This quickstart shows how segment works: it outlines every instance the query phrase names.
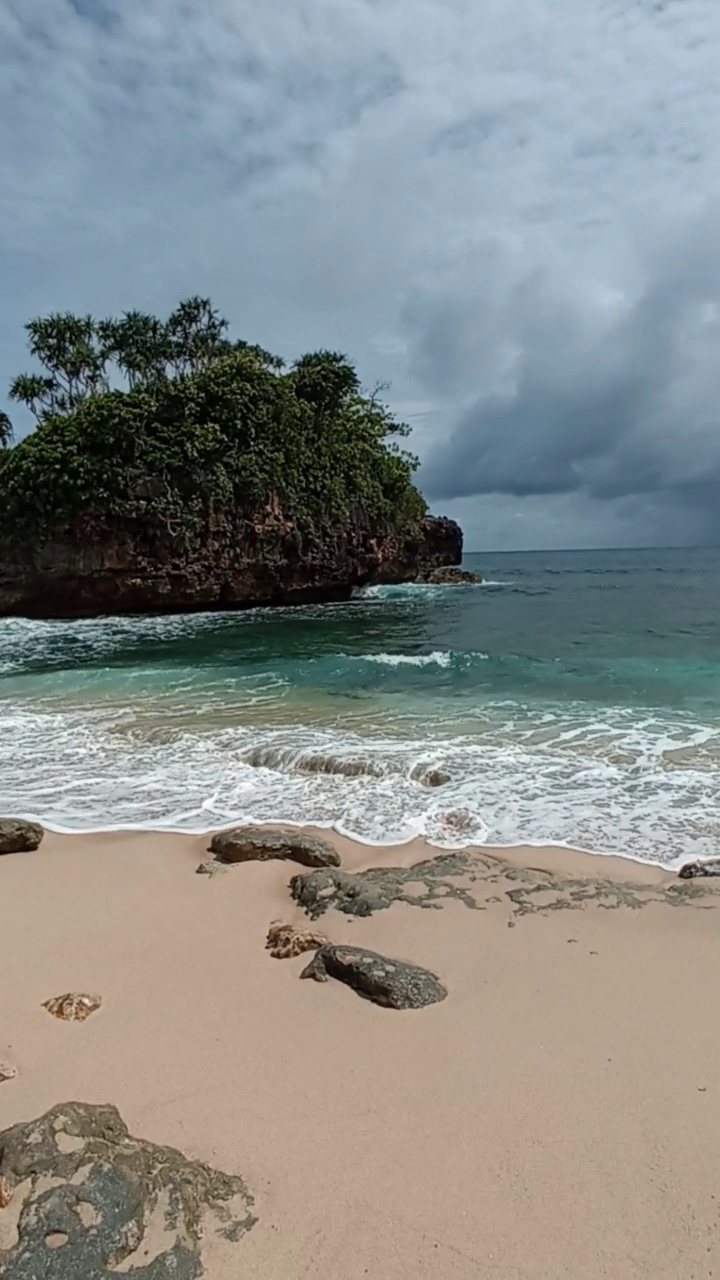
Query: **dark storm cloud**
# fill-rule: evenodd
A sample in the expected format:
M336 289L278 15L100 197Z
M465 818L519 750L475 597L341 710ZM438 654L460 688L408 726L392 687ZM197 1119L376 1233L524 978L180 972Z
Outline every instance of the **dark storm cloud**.
M164 313L184 294L210 294L238 333L290 357L316 346L350 351L367 383L389 380L393 406L413 422L427 489L464 520L469 545L554 545L705 537L715 501L718 325L705 301L717 297L717 244L697 212L720 191L720 8L715 0L516 0L508 22L506 0L296 0L282 8L239 0L0 0L0 394L26 362L22 325L31 316L60 308L104 314L138 306ZM11 406L20 431L30 424Z
M642 276L632 293L597 293L577 269L572 288L559 293L555 274L535 273L531 279L489 293L502 302L484 312L482 299L463 301L451 318L446 300L427 301L412 318L415 363L435 387L446 387L450 376L470 395L447 438L430 448L422 474L427 490L441 500L495 492L516 496L580 492L604 500L643 494L664 494L669 502L703 510L708 534L720 528L720 236L716 209L700 220L659 241L641 257ZM479 378L472 375L472 343L457 329L493 333L495 368L486 366ZM456 332L447 347L438 329L446 324ZM502 257L497 256L494 271L503 273ZM458 366L458 352L464 352L464 365ZM472 396L473 382L481 394Z

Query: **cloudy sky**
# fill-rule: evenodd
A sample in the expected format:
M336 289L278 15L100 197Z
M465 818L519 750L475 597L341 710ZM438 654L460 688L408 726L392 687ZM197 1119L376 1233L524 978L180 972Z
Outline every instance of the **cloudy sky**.
M28 317L60 308L106 314L136 307L164 313L183 295L210 294L237 334L291 357L318 345L348 351L366 382L391 381L390 401L414 426L423 487L434 507L462 519L469 549L720 542L720 6L717 0L283 0L0 0L0 383L26 366L22 325Z

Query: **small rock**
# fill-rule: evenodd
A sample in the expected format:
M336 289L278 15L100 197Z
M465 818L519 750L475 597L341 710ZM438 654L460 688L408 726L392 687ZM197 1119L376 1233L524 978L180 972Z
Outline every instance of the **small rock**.
M13 1079L17 1076L17 1068L9 1064L0 1062L0 1084Z
M329 939L321 933L311 930L299 929L276 920L270 924L267 936L266 947L274 958L291 958L309 950L314 950L329 944Z
M310 868L340 866L339 855L329 842L314 836L292 831L265 831L253 828L237 828L232 830L216 834L211 841L210 850L220 862L229 863L278 859L291 860Z
M196 874L211 876L226 872L228 869L226 865L214 859L206 859L199 864L196 869Z
M451 780L451 774L446 770L438 766L418 765L412 769L410 776L411 780L420 784L426 787L433 788L444 785Z
M84 1021L95 1011L101 1007L102 1000L99 995L84 993L65 993L65 994L51 998L44 1002L42 1007L46 1009L51 1015L61 1020L72 1021Z
M436 975L416 965L387 958L375 952L350 946L328 944L320 948L300 976L323 982L332 977L349 985L362 997L384 1007L399 1009L419 1008L444 1000L448 991Z
M703 877L720 876L720 858L714 858L705 860L686 863L679 869L678 873L679 877L685 879L699 877Z
M21 1203L12 1237L6 1234L0 1249L0 1277L15 1280L108 1280L123 1274L155 1280L197 1280L206 1273L202 1255L204 1242L211 1232L233 1243L253 1226L252 1200L241 1179L188 1159L180 1151L132 1137L115 1106L67 1102L29 1122L20 1123L0 1134L0 1208L8 1206L16 1189Z
M38 824L21 819L5 818L0 818L0 855L20 852L33 851L39 847L44 835L44 829Z

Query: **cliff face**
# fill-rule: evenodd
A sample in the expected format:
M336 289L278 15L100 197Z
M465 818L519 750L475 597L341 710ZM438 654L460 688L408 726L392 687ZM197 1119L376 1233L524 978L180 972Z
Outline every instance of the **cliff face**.
M150 537L140 528L117 531L103 525L77 524L65 527L38 549L0 548L0 616L65 617L243 608L272 604L291 604L348 599L356 585L404 582L440 566L460 564L463 532L455 522L444 518L426 517L419 537L403 539L366 528L361 512L332 539L309 543L280 509L271 507L253 522L218 518L192 553L179 550L171 534Z

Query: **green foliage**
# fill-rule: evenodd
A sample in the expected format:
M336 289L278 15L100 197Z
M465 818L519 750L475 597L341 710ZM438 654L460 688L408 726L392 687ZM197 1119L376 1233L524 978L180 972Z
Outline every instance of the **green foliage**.
M0 450L6 450L11 446L14 438L14 433L12 423L8 415L4 412L0 410Z
M34 433L6 452L0 471L0 535L32 541L81 516L171 540L180 549L189 549L218 522L254 519L271 510L291 520L303 540L335 536L354 520L382 533L414 532L426 509L411 480L417 462L393 439L408 432L375 397L363 395L354 367L344 356L325 350L305 356L286 372L283 361L259 347L227 339L227 326L206 299L191 299L181 304L165 323L137 311L103 322L63 315L29 324L30 346L45 372L16 379L11 393L35 410L39 425Z

